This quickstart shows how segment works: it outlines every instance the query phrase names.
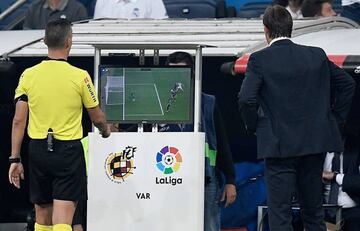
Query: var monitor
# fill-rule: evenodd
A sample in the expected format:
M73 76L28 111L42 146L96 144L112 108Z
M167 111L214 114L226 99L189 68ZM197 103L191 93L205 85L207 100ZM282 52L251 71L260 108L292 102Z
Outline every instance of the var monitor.
M100 101L101 107L105 113L109 122L128 123L191 123L193 116L193 93L194 79L192 75L191 67L135 67L100 66L99 89L101 99Z

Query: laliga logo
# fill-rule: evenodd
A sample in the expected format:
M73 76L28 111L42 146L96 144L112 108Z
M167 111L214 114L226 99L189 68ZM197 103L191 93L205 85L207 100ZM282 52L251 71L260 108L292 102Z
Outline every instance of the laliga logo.
M120 183L124 182L126 178L133 174L133 170L137 168L134 165L134 152L135 154L137 147L127 146L122 152L118 152L110 153L105 162L105 167L106 173L109 179L114 182L116 183Z
M354 71L355 74L360 74L360 66L358 66Z
M182 163L182 158L180 153L178 149L174 147L165 146L157 153L156 158L156 165L157 167L163 174L168 175L172 174L175 172L179 171L181 163ZM177 184L182 184L182 178L174 178L170 176L161 178L156 177L156 184L170 184L174 186Z

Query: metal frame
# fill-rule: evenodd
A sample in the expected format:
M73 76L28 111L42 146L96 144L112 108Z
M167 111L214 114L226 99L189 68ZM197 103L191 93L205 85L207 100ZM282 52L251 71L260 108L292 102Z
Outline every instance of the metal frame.
M232 57L236 56L238 52L248 52L244 49L256 47L256 43L264 40L262 20L252 20L228 19L211 19L181 20L177 19L159 20L148 20L144 19L134 20L119 19L97 20L90 20L87 22L75 23L73 26L73 46L71 52L72 57L93 57L93 43L103 44L110 43L146 43L155 41L158 43L191 43L216 45L216 48L203 50L204 55L209 56ZM22 31L18 32L10 31L1 31L0 42L12 45L1 49L2 54L7 52L10 57L42 57L47 55L47 46L40 40L43 36L43 32L40 36L32 36L37 31ZM294 34L305 34L311 32L345 28L359 28L359 25L348 19L340 17L332 17L314 20L294 20ZM10 36L14 36L21 37L21 43L15 42L20 39L5 39ZM133 50L124 49L125 53L134 53ZM103 56L113 52L108 49L108 53L103 52ZM327 47L325 44L323 48Z
M164 49L168 49L172 50L176 49L183 50L196 50L195 69L195 87L194 91L195 95L194 104L194 132L200 132L201 124L201 107L202 75L202 49L206 47L214 47L207 45L203 44L181 43L120 43L94 43L89 45L93 45L95 49L94 54L94 83L95 89L98 89L99 79L99 66L101 62L101 50L122 50L135 49L140 51L139 59L140 65L144 63L145 59L145 50L154 50L154 63L158 62L159 56L159 50ZM138 132L143 132L143 126L139 126ZM155 127L153 124L153 131L155 132L158 130ZM97 130L93 125L93 131Z
M4 19L11 14L16 10L21 7L25 2L26 4L26 0L19 0L15 2L10 6L3 12L0 15L0 21Z
M336 225L336 231L341 231L341 223L342 211L342 207L338 205L323 204L323 207L324 209L329 208L335 208L336 210L336 222L335 227ZM257 231L263 231L264 209L266 209L269 207L265 205L261 205L263 206L258 206L258 210L257 227ZM297 205L294 205L290 208L295 209L299 209L301 208Z

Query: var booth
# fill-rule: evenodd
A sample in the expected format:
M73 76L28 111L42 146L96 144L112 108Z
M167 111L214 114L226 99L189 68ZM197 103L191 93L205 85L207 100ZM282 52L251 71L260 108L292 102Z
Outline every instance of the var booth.
M141 44L133 43L119 44L115 42L111 44L93 44L95 48L95 69L94 84L100 95L100 105L112 123L138 123L138 133L112 133L109 138L104 139L96 132L89 134L89 159L87 227L89 231L114 231L118 230L135 231L185 231L196 231L203 230L204 208L205 134L200 132L201 110L201 83L202 45L195 44L149 43ZM159 49L196 49L194 76L191 67L159 67ZM139 68L101 65L101 49L130 49L139 49ZM194 132L158 132L158 124L194 124ZM154 49L154 67L145 66L145 49ZM144 132L144 124L152 125L152 132Z
M88 231L115 230L138 231L142 230L155 231L196 231L203 230L204 172L204 134L195 132L189 133L179 133L169 132L167 133L113 133L109 138L104 139L97 133L89 133L89 177L88 188L89 192L88 199Z

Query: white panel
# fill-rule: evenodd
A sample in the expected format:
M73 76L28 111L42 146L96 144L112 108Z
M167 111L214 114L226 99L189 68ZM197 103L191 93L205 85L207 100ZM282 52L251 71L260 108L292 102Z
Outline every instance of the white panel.
M157 20L118 20L90 20L90 22L74 24L73 29L73 34L74 48L71 52L71 56L93 56L94 49L86 44L103 43L115 43L120 44L130 42L145 44L149 42L164 43L182 43L203 44L217 46L217 48L207 49L203 49L203 56L232 56L238 52L240 52L258 42L264 41L263 28L262 19L249 20L239 19L195 19L189 20L179 19ZM344 52L353 52L348 54L353 54L355 49L350 48L355 41L347 39L348 43L341 42L333 44L328 43L334 36L327 36L317 35L318 31L327 30L336 33L339 29L346 28L358 28L355 23L348 19L337 17L331 18L323 18L316 20L294 20L294 36L315 32L313 35L316 41L312 44L318 45L327 44L325 49L331 53L339 53L343 46L345 47ZM14 32L5 31L1 32L0 41L6 41L1 44L11 44L0 49L1 52L9 52L19 47L19 50L9 55L15 57L27 56L47 56L47 49L42 41L24 47L20 49L23 45L34 41L28 34L32 32L20 31L15 35ZM104 51L104 55L115 52ZM123 53L126 51L119 51L116 53ZM359 34L358 30L352 29L354 31ZM342 30L346 34L348 30Z
M0 55L3 55L4 53L8 53L25 45L35 41L42 38L44 35L44 30L33 30L29 31L0 31L0 45L1 43L0 50Z
M310 33L299 36L293 39L294 42L305 45L314 46L320 47L325 50L326 53L332 55L360 55L360 29L355 29L351 30L347 29L340 29L338 30L322 31L314 33Z
M107 139L101 138L99 134L91 133L89 137L89 163L88 192L89 196L88 205L88 231L115 230L137 231L141 230L158 231L196 231L203 230L204 170L204 155L205 139L203 133L114 133ZM163 165L171 168L175 172L166 174L159 170ZM131 150L120 162L114 158L115 152L117 156L124 154L124 150ZM119 166L124 166L128 161L130 169L114 170ZM178 151L182 158L176 160L172 154ZM163 147L173 147L177 149L167 150ZM165 155L159 154L162 158L156 159L160 151ZM118 176L124 175L124 178L114 176L114 172ZM158 161L163 164L158 168Z

